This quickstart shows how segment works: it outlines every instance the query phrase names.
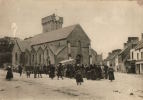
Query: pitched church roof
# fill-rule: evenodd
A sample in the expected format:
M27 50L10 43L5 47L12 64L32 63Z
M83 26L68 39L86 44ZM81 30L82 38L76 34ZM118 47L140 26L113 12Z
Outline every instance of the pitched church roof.
M30 42L21 40L17 39L19 40L16 40L16 42L21 51L24 52L26 49L31 50L31 47Z
M26 49L30 51L32 49L31 46L34 45L40 44L48 42L56 41L57 40L66 39L72 32L76 27L80 27L80 25L78 24L74 24L76 25L73 25L59 29L52 31L39 34L25 40L17 40L17 43L21 51L24 52ZM49 47L54 54L56 55L64 48L66 47L64 46L60 46L56 47L58 46L53 46L49 45ZM36 49L35 47L34 49Z
M31 43L31 45L42 44L43 43L50 42L63 39L67 38L71 32L75 29L76 26L80 26L81 25L78 24L74 25L66 27L52 31L44 33L39 34L33 37L26 40L26 41L30 41Z

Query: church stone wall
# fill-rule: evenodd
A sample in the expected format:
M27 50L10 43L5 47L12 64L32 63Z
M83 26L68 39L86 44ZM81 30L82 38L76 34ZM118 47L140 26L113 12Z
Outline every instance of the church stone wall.
M81 63L85 64L89 64L89 52L90 40L89 38L84 31L80 25L76 25L71 31L73 31L70 33L69 33L68 37L66 37L60 38L60 40L50 41L47 43L45 43L33 45L30 47L33 47L34 51L29 51L30 53L31 58L28 58L28 52L24 54L27 54L27 59L31 61L29 62L33 65L34 64L48 64L48 58L51 63L52 64L56 64L61 61L64 60L68 59L71 54L71 58L76 59L77 55L79 56L78 58L80 59L81 56ZM63 20L63 18L58 16L54 14L51 15L43 18L42 19L42 23L41 23L43 27L43 33L47 34L51 34L48 32L51 31L61 28L62 28ZM15 53L20 54L20 53L17 47L16 47L14 51L15 51L13 55L13 63L16 64L17 64L18 61L19 60L15 61ZM63 49L57 54L58 51L56 50L60 50L60 49ZM66 48L62 48L64 49L61 48L64 47ZM56 40L56 35L55 38ZM65 38L67 39L62 39ZM27 65L29 64L28 62ZM70 32L70 30L68 31ZM58 48L59 46L60 48ZM19 57L21 56L17 56ZM19 59L21 58L17 58Z
M51 64L55 64L55 57L51 50L49 50L49 56L50 62Z
M97 64L97 55L96 55L92 53L91 57L92 55L92 64Z
M62 28L63 21L63 17L60 17L54 14L51 15L43 18L42 19L43 32L47 32L52 31L57 29Z
M41 66L44 62L44 52L42 48L39 48L37 52L37 62L38 66L40 64Z
M80 61L84 64L89 64L89 49L90 41L86 34L82 29L80 26L77 26L69 36L67 39L67 42L68 40L71 44L71 54L72 58L74 58L75 59L78 53L81 53L82 55L82 61ZM79 42L80 41L81 46L79 49Z
M81 46L84 47L89 47L90 41L86 34L82 29L80 26L77 26L69 36L67 40L71 42L71 46L77 46L78 45L78 41L82 42L81 43Z
M89 64L89 48L81 48L82 60L81 62L84 64ZM78 53L78 46L75 47L74 45L72 48L71 46L71 57L72 59L76 59L76 57Z
M51 63L52 64L54 64L59 61L62 61L60 59L64 60L63 59L66 57L59 55L59 58L55 57L57 56L52 53L54 52L50 50L49 46L60 46L67 45L67 41L65 40L60 40L58 41L54 41L49 43L45 43L37 45L35 45L33 46L35 50L37 53L37 58L36 58L37 60L37 64L43 64L47 65L47 59L45 59L45 55L42 54L46 54L44 52L45 48L48 52L48 56ZM40 52L42 59L41 57L41 62L39 62L39 54L38 50L40 47L43 51L43 53ZM65 51L62 51L63 55L67 54L67 52L66 54L67 50L63 50ZM56 60L56 62L54 61Z
M57 46L63 45L67 45L67 41L64 39L62 40L54 41L47 44Z
M85 64L89 64L89 48L82 48L82 53L83 59L82 63Z
M29 51L27 49L25 52L25 66L30 66L31 64L31 55Z
M74 60L76 58L77 52L78 51L77 47L71 47L71 56Z
M69 53L68 53L70 50L71 57L72 59L76 59L77 55L81 54L81 63L85 64L89 64L89 52L90 40L86 34L82 29L80 26L81 25L77 25L71 33L67 38L68 39L62 39L57 41L53 41L48 43L39 44L31 46L34 48L36 54L37 55L33 56L37 58L31 59L31 62L36 61L33 63L30 63L33 65L34 63L38 64L45 64L47 65L48 63L47 57L51 63L52 64L56 64L63 60L65 60L69 58ZM60 51L58 55L56 55L56 50L58 47L59 46L67 46ZM68 43L70 43L70 48L68 47ZM31 54L33 53L30 50ZM48 50L45 52L43 51ZM48 54L46 53L47 51L48 53ZM18 51L17 49L16 51ZM31 57L33 57L32 55ZM47 55L49 56L46 56Z
M15 44L12 52L12 65L15 66L19 65L20 63L20 58L21 52L17 44ZM17 58L16 56L17 54ZM17 60L16 61L16 59L17 59Z
M56 58L57 62L57 63L61 61L69 59L68 58L68 54L67 47L65 47L62 51L61 49L61 53L60 51L58 55L57 56L57 60Z

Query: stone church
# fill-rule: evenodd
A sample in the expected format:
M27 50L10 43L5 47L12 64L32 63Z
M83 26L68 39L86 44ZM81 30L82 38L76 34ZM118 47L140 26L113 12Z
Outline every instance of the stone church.
M80 64L96 64L97 54L91 47L91 41L87 34L84 31L80 25L78 24L65 27L62 27L63 21L63 17L60 17L54 14L51 15L41 19L43 20L41 22L43 28L43 32L42 33L29 38L23 39L25 40L15 39L15 44L12 53L12 64L13 66L20 65L29 66L42 65L57 64L61 61L69 59L78 59Z

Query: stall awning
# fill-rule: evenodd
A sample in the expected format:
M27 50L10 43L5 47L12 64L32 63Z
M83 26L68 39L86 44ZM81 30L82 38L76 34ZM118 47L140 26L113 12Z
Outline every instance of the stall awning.
M59 62L59 63L66 64L71 64L75 63L75 60L73 59L67 59L69 60L64 60Z

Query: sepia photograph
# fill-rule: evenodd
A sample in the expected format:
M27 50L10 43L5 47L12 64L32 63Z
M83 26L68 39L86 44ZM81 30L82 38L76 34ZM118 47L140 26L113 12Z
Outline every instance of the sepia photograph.
M0 100L143 100L143 0L0 0Z

